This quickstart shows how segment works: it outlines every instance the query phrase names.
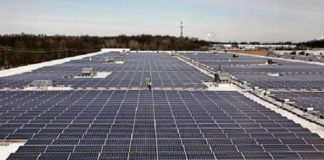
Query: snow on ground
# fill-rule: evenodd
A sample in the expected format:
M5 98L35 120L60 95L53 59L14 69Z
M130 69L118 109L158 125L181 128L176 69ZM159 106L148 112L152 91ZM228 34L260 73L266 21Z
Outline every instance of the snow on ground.
M8 158L11 153L15 153L17 151L19 147L24 145L25 143L25 141L8 142L4 142L0 141L0 160L4 160Z

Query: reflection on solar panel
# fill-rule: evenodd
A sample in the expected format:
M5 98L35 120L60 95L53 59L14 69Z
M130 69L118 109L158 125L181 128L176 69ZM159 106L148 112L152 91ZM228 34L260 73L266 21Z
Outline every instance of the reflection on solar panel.
M292 159L313 159L324 156L323 148L324 141L317 135L272 111L246 98L237 92L181 91L60 91L37 92L27 91L25 92L1 92L0 133L1 139L28 139L26 145L19 148L17 152L10 155L9 159L59 159Z

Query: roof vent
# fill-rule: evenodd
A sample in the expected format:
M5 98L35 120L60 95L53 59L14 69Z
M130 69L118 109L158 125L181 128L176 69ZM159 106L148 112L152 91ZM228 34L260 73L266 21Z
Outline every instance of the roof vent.
M218 83L231 83L232 78L231 77L228 73L220 72L216 73L214 75L214 81Z
M278 77L283 76L283 74L276 72L272 73L267 73L268 76L273 77Z
M53 84L52 80L35 80L31 82L30 85L31 87L42 88L46 88L54 86L53 85Z
M104 59L104 63L113 64L115 63L115 59L111 57L105 57Z
M81 75L83 77L92 77L96 75L96 73L94 69L92 68L82 68Z
M267 62L268 66L269 65L277 64L277 62L272 59L268 59Z

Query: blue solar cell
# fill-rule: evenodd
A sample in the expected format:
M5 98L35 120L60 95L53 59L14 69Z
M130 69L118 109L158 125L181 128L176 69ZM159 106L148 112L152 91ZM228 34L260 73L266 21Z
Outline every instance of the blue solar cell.
M276 145L262 145L262 147L263 147L265 151L272 152L286 152L284 151L288 152L291 151L290 147L289 149L287 145L278 145L274 144Z
M318 160L323 159L324 155L324 153L322 152L298 152L298 153L302 159L311 159L316 160L316 159Z
M70 158L69 156L69 160L94 160L98 159L99 153L71 153Z
M102 160L111 160L111 159L115 160L119 159L120 160L124 160L128 158L128 154L127 152L123 153L117 152L113 152L115 153L104 153L100 154L100 155L99 159Z
M283 160L293 160L291 159L298 160L302 158L295 152L270 152L270 153L274 159Z
M218 144L216 145L211 145L211 150L212 148L213 152L217 153L218 152L236 152L238 151L235 145L228 145Z
M314 149L314 146L310 145L288 145L289 148L293 151L315 151L316 152L317 151L315 147Z
M69 152L67 153L73 152L74 148L74 146L66 146L60 145L58 146L48 146L46 150L46 152L61 152L59 153L64 152Z
M237 152L233 152L229 151L230 152L216 152L215 155L216 159L230 159L235 160L244 159L244 158L241 153Z
M272 144L273 145L278 144L282 144L282 142L278 139L256 139L257 143L260 144L264 145L267 144Z
M39 154L40 153L12 153L14 154L10 154L10 156L6 159L9 160L34 160L38 158Z
M54 159L67 160L70 154L71 153L43 153L43 155L42 153L38 159L39 160L52 160Z
M255 145L249 144L251 145L237 145L238 150L241 152L264 152L264 151L261 145Z
M17 152L20 153L41 153L45 151L47 146L40 146L36 145L38 146L22 146L18 148Z
M161 152L159 151L158 155L160 160L175 160L186 159L186 157L185 152L177 152L173 151L165 152Z
M96 145L92 145L88 146L84 145L82 146L76 146L74 150L74 152L87 153L100 153L102 149L102 146Z
M129 159L133 160L142 159L148 159L152 160L157 159L157 155L156 152L130 152L129 155Z
M302 139L281 139L282 143L287 144L306 144L306 142Z
M242 153L245 159L249 159L253 160L258 159L267 160L271 160L273 159L269 153L265 152L245 152L243 153Z

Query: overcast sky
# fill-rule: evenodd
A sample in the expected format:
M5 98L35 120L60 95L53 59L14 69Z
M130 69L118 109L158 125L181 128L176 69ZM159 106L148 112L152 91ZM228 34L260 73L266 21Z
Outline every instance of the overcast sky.
M180 21L183 20L184 24L184 32L185 36L196 37L203 39L226 41L261 41L265 42L280 41L303 41L318 38L324 35L324 0L0 0L0 34L23 33L46 34L87 35L111 36L123 34L131 35L144 34L180 35Z

